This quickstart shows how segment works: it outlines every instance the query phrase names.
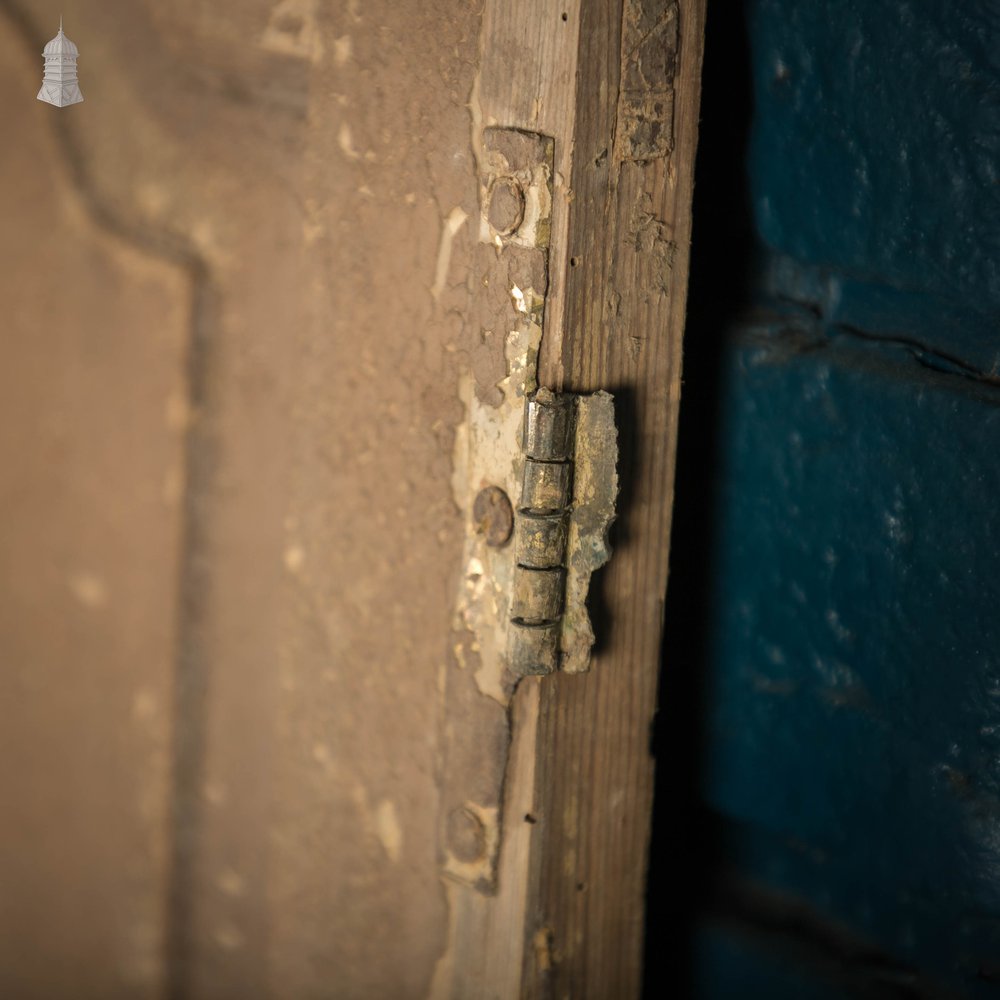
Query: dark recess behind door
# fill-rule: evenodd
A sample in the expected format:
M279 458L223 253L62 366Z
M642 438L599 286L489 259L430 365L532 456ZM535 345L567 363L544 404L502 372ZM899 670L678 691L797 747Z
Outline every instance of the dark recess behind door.
M671 573L659 715L654 738L658 777L649 907L647 981L672 977L681 996L993 996L1000 982L1000 629L996 616L1000 419L1000 190L996 172L1000 142L1000 8L983 2L958 5L912 2L797 4L788 0L709 6Z

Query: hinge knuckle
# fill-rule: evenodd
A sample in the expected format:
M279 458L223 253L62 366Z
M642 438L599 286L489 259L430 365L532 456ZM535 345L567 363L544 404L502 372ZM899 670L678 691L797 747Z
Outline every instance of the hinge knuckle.
M522 439L524 458L521 496L516 517L514 586L511 600L508 657L510 669L518 676L549 674L557 668L559 660L559 642L565 597L566 575L565 571L569 512L571 506L574 438L574 396L541 389L526 399Z
M534 675L549 675L557 669L559 661L559 646L561 627L559 622L532 624L516 621L511 621L510 642L508 655L510 670L518 677Z
M526 403L522 449L525 457L546 462L562 462L571 459L573 447L573 398L567 394L557 394L545 389L539 389Z
M515 534L515 557L518 565L529 568L546 569L557 567L563 564L567 544L568 516L565 511L542 514L531 511L521 511L516 521Z
M520 510L538 513L554 513L565 509L569 506L572 467L568 461L558 462L542 462L527 458L524 463L522 492Z
M565 573L562 567L547 569L536 569L519 566L515 568L511 615L513 621L525 624L541 624L557 621L562 614L565 588Z

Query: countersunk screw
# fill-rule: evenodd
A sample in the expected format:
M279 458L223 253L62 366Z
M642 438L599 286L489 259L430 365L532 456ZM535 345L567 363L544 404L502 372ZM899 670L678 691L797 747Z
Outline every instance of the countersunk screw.
M514 520L512 506L508 497L502 489L496 486L488 486L480 491L473 504L473 518L477 533L484 534L488 546L501 547L509 541L512 533Z
M459 807L451 812L447 819L447 840L450 851L459 862L469 863L479 861L486 856L486 831L481 819L469 807Z
M489 187L487 216L491 226L502 237L510 237L517 231L523 222L525 209L525 199L524 192L520 184L515 178L505 176L496 178Z

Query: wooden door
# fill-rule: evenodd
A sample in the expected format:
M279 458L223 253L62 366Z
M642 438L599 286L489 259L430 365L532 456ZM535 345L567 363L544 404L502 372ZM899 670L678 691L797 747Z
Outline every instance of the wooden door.
M60 7L9 1L0 6L0 98L5 139L0 155L0 292L6 357L0 369L0 675L5 713L0 771L7 820L0 834L0 992L16 997L627 996L639 992L644 878L652 779L647 735L654 704L666 570L703 19L702 0L454 2L68 0ZM453 481L470 397L489 407L504 376L510 296L489 297L498 249L480 242L483 135L492 126L551 139L551 237L539 282L546 287L539 381L556 389L616 393L621 457L616 555L596 584L598 643L590 674L524 679L506 707L472 686L455 615L471 518ZM444 871L455 803L480 803L499 860L494 884L479 888ZM61 16L78 49L82 104L59 109L37 101L42 49Z

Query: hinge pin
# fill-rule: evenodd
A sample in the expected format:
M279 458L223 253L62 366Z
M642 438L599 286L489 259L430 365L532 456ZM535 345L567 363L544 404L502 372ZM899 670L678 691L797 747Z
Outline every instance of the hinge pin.
M527 457L546 462L563 462L572 459L574 411L572 394L557 394L543 388L527 399L522 442L522 450Z
M574 396L541 389L526 400L522 446L524 461L521 496L515 520L515 555L517 563L510 611L511 625L508 646L508 660L511 671L517 676L550 674L558 667L562 615L565 597L565 561L572 486L572 455L574 439Z

